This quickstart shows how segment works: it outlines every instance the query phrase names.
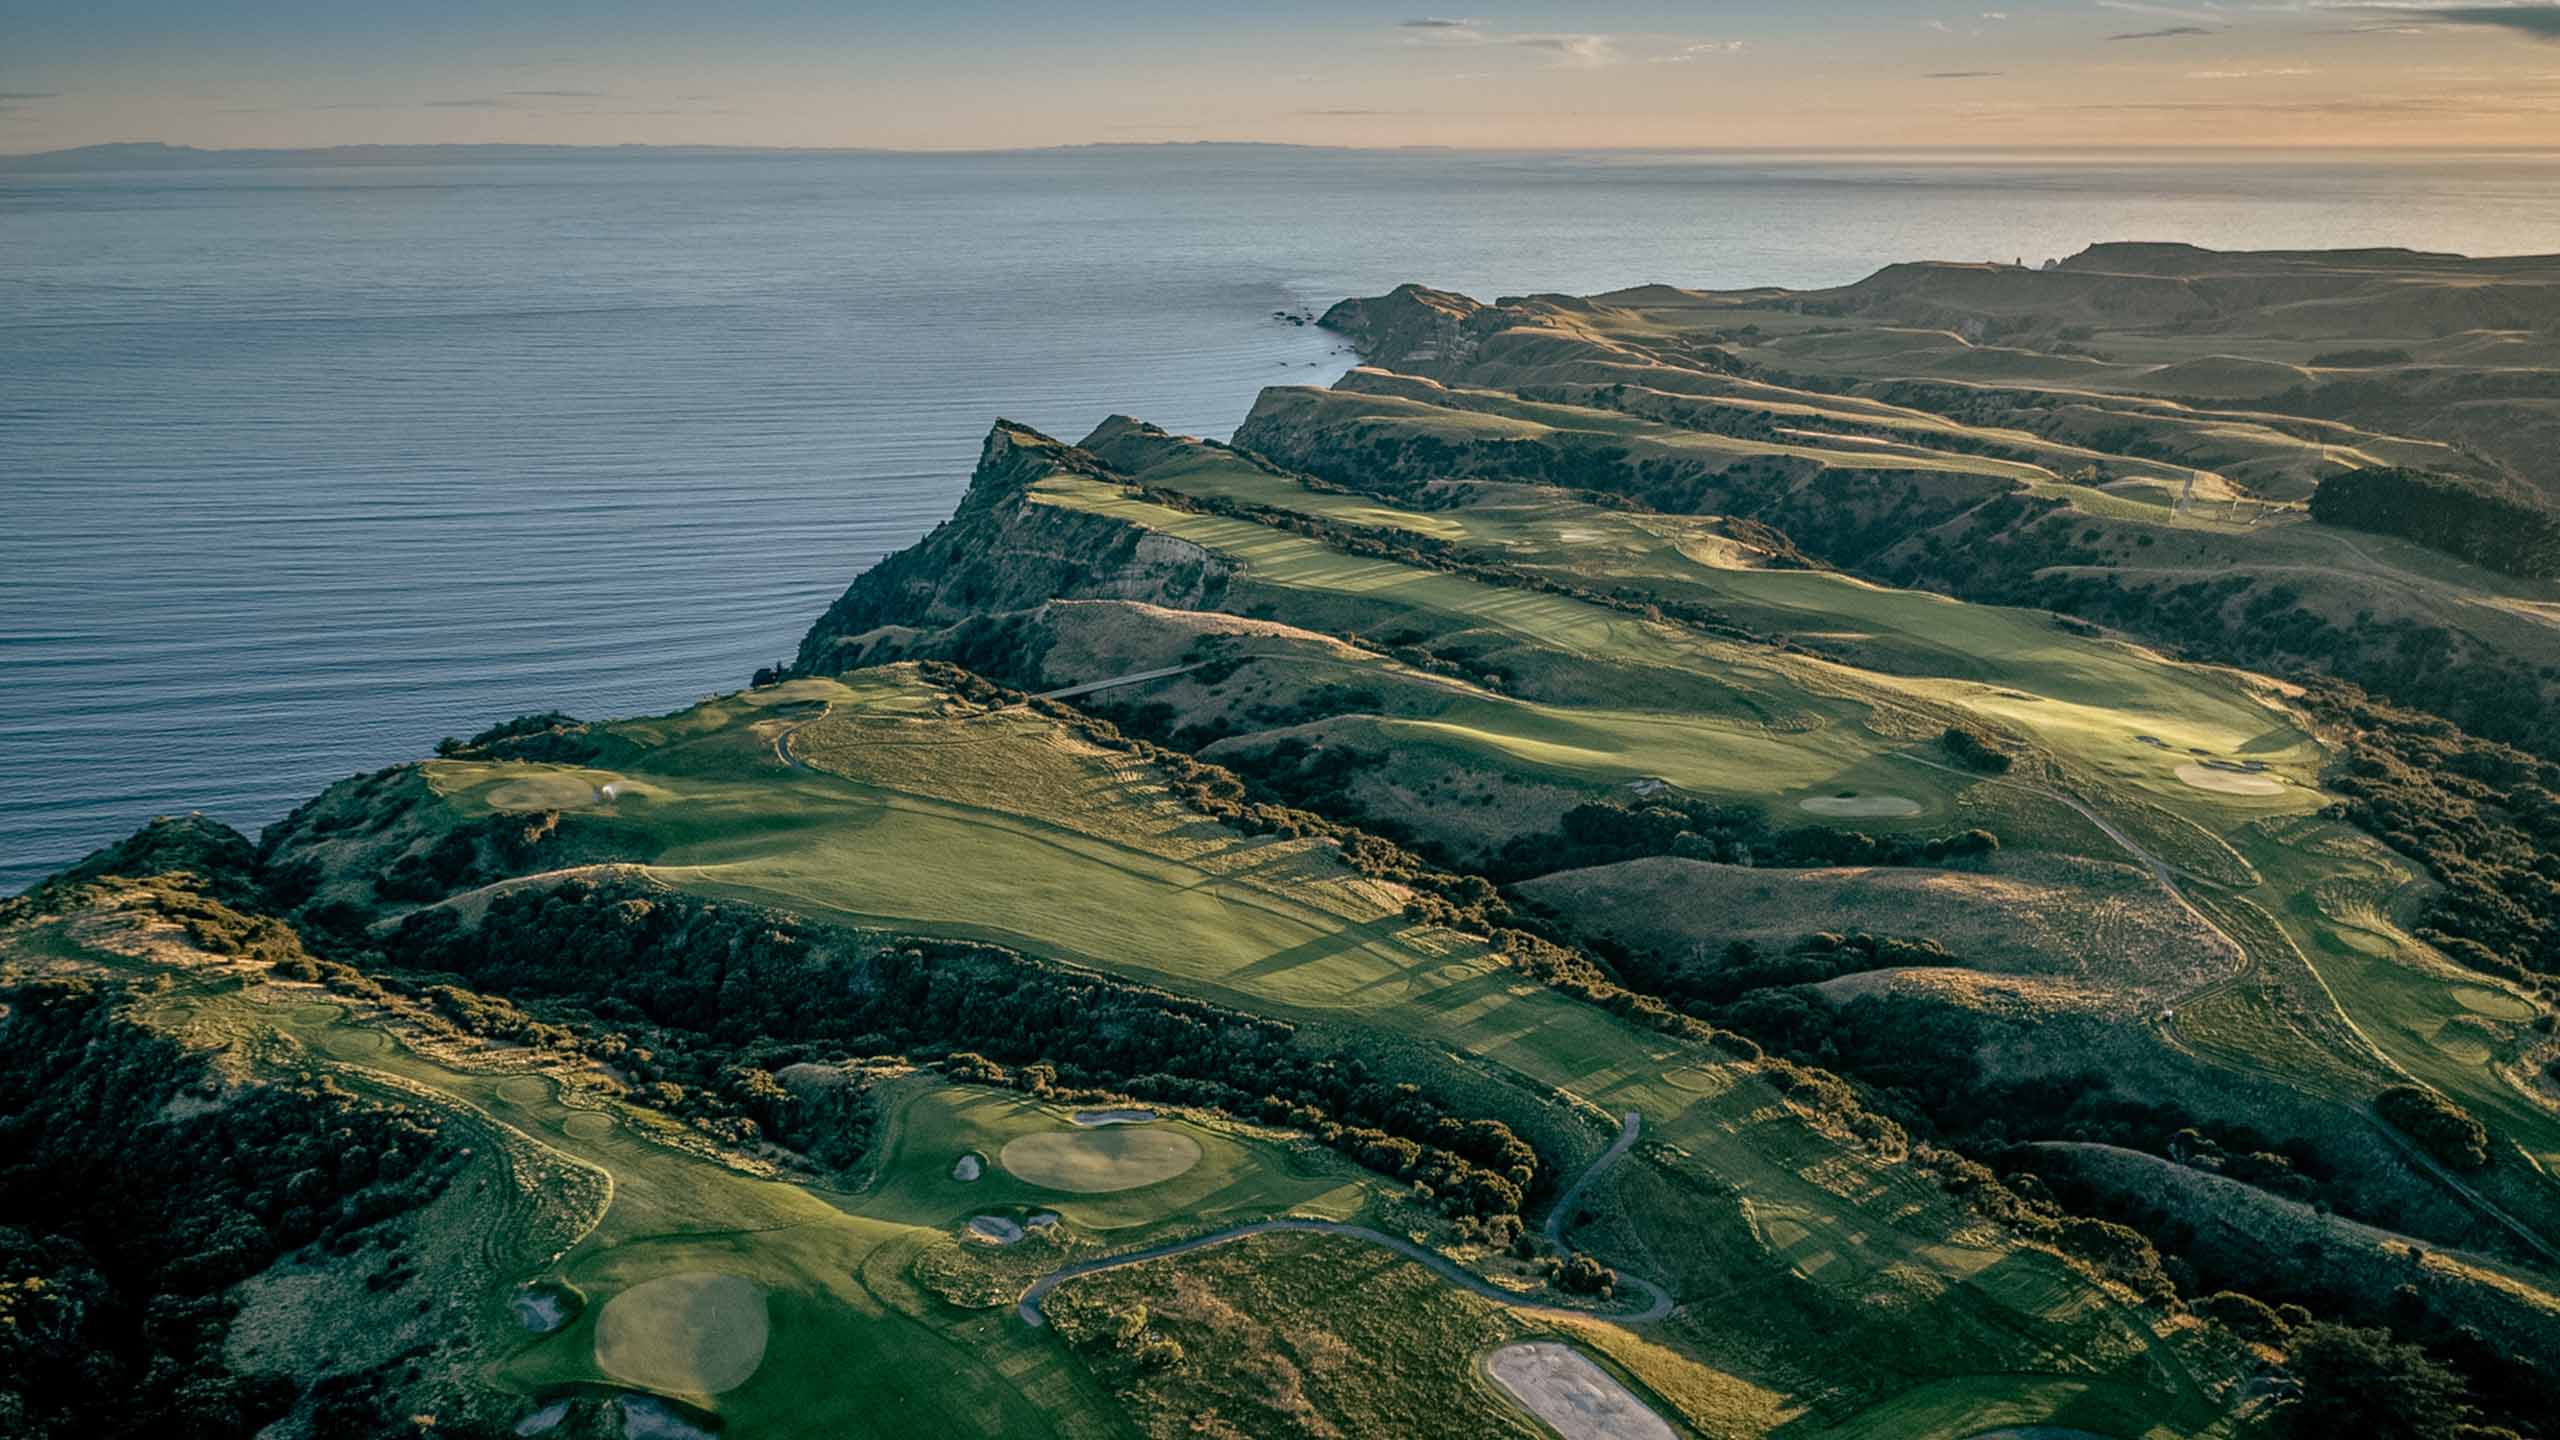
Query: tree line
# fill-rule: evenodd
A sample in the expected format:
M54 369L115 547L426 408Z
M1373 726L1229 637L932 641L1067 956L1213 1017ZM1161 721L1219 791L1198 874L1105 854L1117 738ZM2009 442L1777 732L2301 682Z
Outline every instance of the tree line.
M732 1138L804 1138L803 1100L770 1077L793 1063L833 1063L886 1054L953 1064L966 1077L1042 1090L1104 1089L1142 1100L1202 1106L1308 1130L1356 1159L1429 1186L1453 1214L1516 1213L1540 1179L1537 1153L1500 1121L1467 1115L1461 1105L1385 1075L1350 1051L1309 1049L1290 1025L974 943L913 939L889 942L731 903L677 896L625 882L578 881L494 898L476 926L443 909L413 913L392 936L387 956L397 967L452 974L474 988L533 1003L597 1038L595 1053L633 1075L650 1103L732 1123Z

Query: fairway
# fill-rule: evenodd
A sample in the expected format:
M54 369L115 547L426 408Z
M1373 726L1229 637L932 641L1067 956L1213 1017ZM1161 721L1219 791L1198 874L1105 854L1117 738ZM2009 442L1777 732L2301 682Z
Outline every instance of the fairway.
M1078 1193L1107 1193L1154 1184L1187 1172L1201 1160L1200 1146L1186 1135L1147 1128L1116 1126L1103 1130L1021 1136L1007 1143L999 1155L1000 1164L1017 1179L1036 1186Z

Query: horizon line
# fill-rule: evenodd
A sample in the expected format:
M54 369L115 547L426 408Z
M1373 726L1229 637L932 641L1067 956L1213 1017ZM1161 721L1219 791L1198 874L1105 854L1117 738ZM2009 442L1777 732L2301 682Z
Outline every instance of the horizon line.
M315 155L395 151L675 152L743 156L877 156L956 157L1048 154L1105 149L1254 148L1354 154L1532 154L1691 155L2004 153L2009 154L2421 154L2560 155L2560 144L2349 143L2345 144L2256 143L2245 141L2176 144L2114 143L2015 144L1999 143L1764 145L1467 145L1433 144L1361 145L1226 138L1181 140L1093 140L1017 146L923 146L800 145L672 142L392 141L324 145L195 146L156 140L117 140L23 151L0 150L0 162L67 157L93 152L159 150L175 156L217 157Z

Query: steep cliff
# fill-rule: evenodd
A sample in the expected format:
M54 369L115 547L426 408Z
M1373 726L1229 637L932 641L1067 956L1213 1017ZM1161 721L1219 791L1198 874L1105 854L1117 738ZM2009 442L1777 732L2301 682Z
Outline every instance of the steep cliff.
M1095 452L1002 420L990 432L964 498L952 517L915 544L862 574L805 635L793 668L804 674L832 674L864 662L865 648L853 641L884 626L943 628L982 615L1031 607L1055 598L1130 600L1183 608L1213 608L1226 586L1232 568L1196 546L1105 517L1040 503L1035 487L1053 477L1118 478Z

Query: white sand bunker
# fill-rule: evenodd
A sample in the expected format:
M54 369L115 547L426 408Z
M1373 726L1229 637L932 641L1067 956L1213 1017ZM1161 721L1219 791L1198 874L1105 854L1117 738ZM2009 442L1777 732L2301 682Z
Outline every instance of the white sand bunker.
M1852 793L1808 798L1800 802L1800 808L1811 813L1840 818L1897 818L1920 815L1924 807L1917 801L1894 795Z
M511 1308L526 1331L538 1335L549 1334L565 1326L579 1311L572 1295L554 1286L527 1286L511 1298Z
M608 1300L598 1318L595 1337L596 1363L604 1372L629 1384L682 1394L712 1395L738 1387L756 1372L767 1346L769 1324L764 1290L741 1277L710 1272L689 1272L648 1281Z
M1010 1245L1023 1239L1026 1232L1021 1224L1004 1217L981 1215L972 1218L968 1223L967 1228L972 1237L999 1245Z
M2175 774L2180 780L2193 788L2216 793L2249 796L2263 796L2283 793L2286 787L2282 780L2271 775L2228 769L2196 763L2187 763L2176 767Z
M1202 1158L1201 1146L1191 1137L1170 1129L1117 1127L1078 1132L1051 1132L1021 1136L1007 1143L999 1153L999 1164L1016 1178L1037 1186L1078 1193L1105 1193L1128 1190L1170 1179L1191 1170Z
M564 1399L542 1406L519 1419L513 1428L513 1435L528 1437L546 1434L558 1427L568 1417L572 1403Z
M1521 1406L1567 1440L1676 1440L1672 1429L1619 1382L1571 1346L1548 1340L1508 1345L1494 1352L1487 1362L1488 1372Z
M953 1180L963 1183L973 1183L980 1179L983 1172L982 1157L972 1152L961 1155L954 1163L950 1173Z
M1072 1123L1085 1127L1152 1123L1158 1116L1151 1110L1136 1108L1119 1108L1077 1111L1071 1117Z
M646 1395L623 1395L616 1402L622 1413L623 1433L627 1440L716 1440L717 1430L686 1415L659 1397Z

